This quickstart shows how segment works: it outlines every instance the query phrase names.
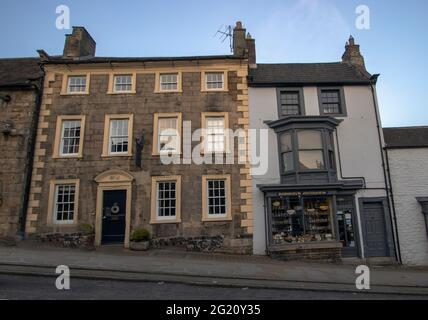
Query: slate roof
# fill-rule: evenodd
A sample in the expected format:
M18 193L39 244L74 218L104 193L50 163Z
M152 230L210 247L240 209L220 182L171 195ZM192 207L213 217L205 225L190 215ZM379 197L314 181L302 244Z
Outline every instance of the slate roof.
M39 62L39 58L10 58L6 59L0 59L0 86L24 86L30 84L34 80L38 79L42 76L42 72L38 64Z
M428 126L423 126L421 127L406 127L384 128L383 130L385 142L387 148L413 148L428 147Z
M257 68L249 70L249 86L263 86L308 85L316 85L323 84L327 85L338 84L369 84L371 75L368 73L364 74L350 64L341 62L335 62L331 63L295 63L273 64L257 64Z
M68 59L61 56L50 56L48 60L43 63L50 64L76 64L99 63L105 63L128 62L146 62L169 61L178 61L201 60L230 59L238 60L242 58L236 56L230 55L211 55L206 56L190 56L168 57L82 57L78 59Z

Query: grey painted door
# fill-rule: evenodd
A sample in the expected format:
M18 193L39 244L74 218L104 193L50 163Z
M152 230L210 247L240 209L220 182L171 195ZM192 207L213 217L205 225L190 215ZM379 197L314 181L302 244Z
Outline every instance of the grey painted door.
M366 257L384 257L389 256L388 251L387 237L386 230L384 210L382 202L369 202L363 204L363 220L365 231L365 253Z

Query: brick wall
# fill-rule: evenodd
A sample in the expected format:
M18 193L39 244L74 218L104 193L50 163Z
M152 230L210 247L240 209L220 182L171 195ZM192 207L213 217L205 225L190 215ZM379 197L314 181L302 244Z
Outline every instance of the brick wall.
M428 238L421 206L414 197L424 197L428 196L428 148L422 148L420 149L394 149L388 150L394 199L396 209L398 229L403 263L409 265L428 265Z

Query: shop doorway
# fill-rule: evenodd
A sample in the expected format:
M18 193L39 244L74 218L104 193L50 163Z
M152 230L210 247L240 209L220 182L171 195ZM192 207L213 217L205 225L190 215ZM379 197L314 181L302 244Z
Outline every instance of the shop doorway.
M338 227L339 239L343 246L342 251L342 257L357 257L359 254L358 246L356 225L354 200L353 196L337 196L336 201L336 211L337 221Z
M385 257L390 256L390 250L388 242L388 227L386 221L385 207L383 201L363 201L361 208L362 225L364 236L364 246L365 256L369 258L372 257Z

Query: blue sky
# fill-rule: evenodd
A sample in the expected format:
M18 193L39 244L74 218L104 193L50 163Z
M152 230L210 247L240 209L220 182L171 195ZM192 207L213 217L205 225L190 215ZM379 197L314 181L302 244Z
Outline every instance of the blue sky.
M20 0L1 0L0 26L3 31L0 57L34 56L36 49L43 48L50 54L58 54L62 52L64 36L69 30L56 30L56 6L63 4L69 6L71 13L71 25L84 25L97 42L97 56L166 56L224 54L229 52L228 42L223 43L214 36L216 30L222 25L234 24L236 20L242 20L244 25L256 40L258 62L320 62L339 61L343 52L345 42L350 34L354 35L366 60L367 69L372 73L380 73L378 92L383 126L428 125L428 83L427 79L428 63L427 55L428 49L427 33L428 29L428 0L395 1L387 0L231 0L165 0L161 1L131 0L114 1L106 0L77 1L55 0L24 1ZM370 9L371 30L357 30L355 26L356 6L366 4Z

